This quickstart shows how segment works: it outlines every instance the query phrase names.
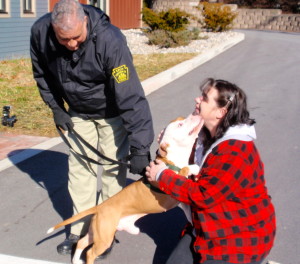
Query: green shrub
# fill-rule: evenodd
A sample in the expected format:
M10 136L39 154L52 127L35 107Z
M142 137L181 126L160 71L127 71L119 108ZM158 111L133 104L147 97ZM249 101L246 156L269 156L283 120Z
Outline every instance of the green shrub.
M200 30L196 28L192 29L194 30L185 30L176 32L172 32L171 37L175 44L175 46L185 46L189 44L192 40L196 40L200 38L199 37Z
M182 11L178 9L169 9L169 10L165 12L163 11L159 13L161 17L161 19L165 22L164 27L163 29L172 32L176 32L185 30L188 24L190 23L188 19L190 16L189 14L184 11Z
M143 16L143 21L149 26L150 30L145 30L145 34L146 34L149 40L149 45L157 45L161 48L166 48L182 46L187 45L193 40L198 39L199 35L199 29L188 30L187 27L189 24L189 18L192 16L187 13L178 9L171 9L157 13L148 8L143 8L142 14Z
M168 48L174 45L174 44L167 31L159 29L155 29L157 30L149 31L145 32L147 37L148 37L148 44L153 45L157 45L161 48Z
M143 8L142 13L142 18L145 23L149 26L151 30L155 30L159 29L173 32L177 32L183 30L185 30L189 22L188 18L191 16L186 12L179 9L171 9L157 13L148 8Z
M162 23L163 23L162 19L159 17L158 13L155 12L148 8L143 8L142 13L142 20L149 26L151 30L156 30L160 28Z
M160 29L156 29L158 30L148 31L144 32L148 38L150 46L151 45L156 45L160 47L161 48L173 48L181 46L185 46L189 44L191 40L195 40L199 38L199 29L188 30L184 30L176 32L173 32Z
M234 12L229 8L231 7L218 3L213 3L203 2L202 5L202 13L204 20L200 22L203 24L203 27L214 32L221 32L226 31L232 28L232 24L237 15L238 14Z

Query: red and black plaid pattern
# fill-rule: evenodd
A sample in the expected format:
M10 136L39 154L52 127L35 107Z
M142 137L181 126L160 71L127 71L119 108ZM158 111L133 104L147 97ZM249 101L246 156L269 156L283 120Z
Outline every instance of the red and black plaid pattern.
M228 140L217 145L207 157L200 172L193 180L184 178L178 175L171 170L166 170L162 173L160 181L160 189L178 200L191 206L193 222L197 236L194 246L195 250L201 254L202 262L206 260L221 260L233 263L249 263L261 260L268 254L273 244L276 228L274 208L268 195L264 177L264 167L254 143L236 140Z

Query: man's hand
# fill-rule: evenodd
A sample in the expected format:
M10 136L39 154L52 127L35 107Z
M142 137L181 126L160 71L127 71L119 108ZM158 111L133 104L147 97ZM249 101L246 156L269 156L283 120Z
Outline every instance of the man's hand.
M144 176L146 166L148 166L151 160L150 153L149 151L143 152L138 151L140 150L135 149L131 149L130 168L130 172L134 174L139 174L142 176Z
M64 130L67 131L69 127L73 128L74 126L74 125L71 119L70 115L61 109L59 108L54 108L56 109L52 109L53 113L54 123L55 121L56 126L58 126Z

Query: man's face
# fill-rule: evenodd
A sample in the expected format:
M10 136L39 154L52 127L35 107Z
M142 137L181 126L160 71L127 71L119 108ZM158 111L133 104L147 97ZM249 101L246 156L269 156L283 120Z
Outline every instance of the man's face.
M57 26L53 26L56 37L59 43L64 46L68 49L72 51L74 51L78 49L81 43L82 43L86 40L87 34L87 17L85 17L84 21L79 21L75 18L71 21L72 25L71 29L65 30ZM70 23L70 21L67 22Z

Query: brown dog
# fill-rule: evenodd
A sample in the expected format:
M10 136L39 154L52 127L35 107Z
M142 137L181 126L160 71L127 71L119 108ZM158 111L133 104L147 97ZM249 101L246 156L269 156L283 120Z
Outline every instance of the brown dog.
M100 204L94 207L80 213L56 225L47 232L49 233L60 227L70 224L88 215L94 215L92 219L88 233L78 241L75 253L71 263L76 264L81 264L80 256L83 250L93 242L93 246L87 252L87 264L93 264L96 257L103 253L112 244L116 230L124 230L134 234L139 232L138 228L134 226L134 222L139 218L147 214L164 212L176 206L178 202L168 195L153 190L145 185L142 179L129 185L117 194ZM193 145L203 124L199 116L190 115L185 119L181 118L171 122L166 128L161 139L160 144L164 154L163 161L167 164L175 165L181 169L179 174L185 176L198 173L199 169L197 165L188 165L189 159Z

